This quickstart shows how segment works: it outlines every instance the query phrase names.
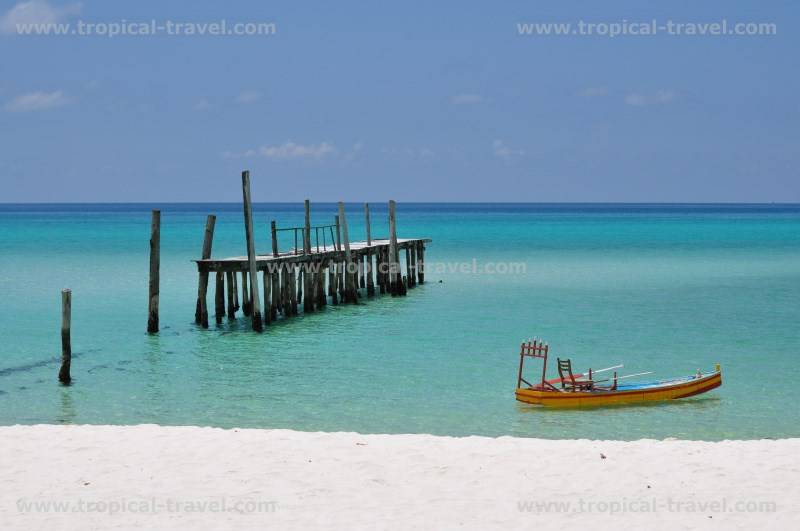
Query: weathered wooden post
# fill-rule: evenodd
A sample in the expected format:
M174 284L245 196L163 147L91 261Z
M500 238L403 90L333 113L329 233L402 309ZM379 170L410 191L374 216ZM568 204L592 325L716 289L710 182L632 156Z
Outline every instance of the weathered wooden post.
M374 297L375 291L373 276L371 240L370 211L368 203L364 203L365 217L366 237L368 248L366 254L366 269L365 267L367 294Z
M396 296L400 294L402 281L400 277L399 262L399 256L397 247L396 226L395 212L396 204L394 200L389 200L389 222L390 234L389 257L389 290L392 296Z
M234 288L234 284L233 280L235 276L232 271L228 271L225 273L226 277L226 283L227 305L227 316L230 320L235 318Z
M289 264L290 272L289 278L290 284L290 297L291 315L298 316L298 310L297 277L299 269L296 264L291 263Z
M383 274L384 267L383 262L383 252L382 247L377 247L375 254L375 270L376 282L379 289L379 294L384 294L386 290L384 285Z
M250 291L248 288L248 273L242 270L241 275L241 290L242 308L243 314L248 318L251 314L250 295Z
M233 293L234 301L234 310L237 311L240 309L238 290L238 275L235 270L233 273L233 285L234 295Z
M314 275L311 269L312 263L310 259L305 259L301 265L302 286L303 296L302 301L304 313L312 313L314 310L314 302L313 283ZM303 254L307 256L311 253L310 232L311 228L310 219L310 202L307 198L304 202L304 219L303 242Z
M405 248L406 275L407 283L407 287L413 287L412 282L412 271L411 254L410 250L407 245Z
M334 305L338 305L338 296L337 289L338 283L337 262L335 258L331 260L329 268L329 294L331 297L331 303Z
M63 289L61 293L62 295L62 315L61 332L62 354L62 360L58 378L62 384L69 385L71 381L71 376L70 372L71 366L71 289Z
M354 270L349 240L348 229L343 202L338 202L339 215L338 219L341 225L342 234L345 250L345 302L353 303L357 303L357 299L354 275Z
M217 270L216 274L215 297L215 319L217 325L221 324L225 314L224 297L224 286L223 273Z
M279 309L280 299L280 264L277 264L277 267L273 267L270 273L272 283L271 296L271 315L272 321L276 321Z
M424 284L424 255L425 245L423 241L418 242L417 262L417 276L419 285Z
M304 203L304 225L303 246L304 254L308 255L311 251L310 234L311 227L310 220L310 200L305 198Z
M335 246L337 251L341 251L342 250L341 243L341 235L340 216L336 214L335 218L336 232L336 246Z
M260 297L258 286L257 268L253 230L252 209L250 190L250 182L249 171L242 171L242 178L245 230L247 243L250 283L252 287L251 311L252 315L252 326L254 331L261 332L263 328L260 304Z
M277 236L277 232L276 221L272 219L271 224L271 229L272 249L273 257L277 257L279 256Z
M195 321L204 328L208 328L207 294L208 280L209 273L207 268L201 268L199 273L198 294L196 308ZM211 259L212 246L216 215L208 215L205 230L201 255L201 259L206 260Z
M409 286L414 288L417 284L416 274L417 272L417 247L416 243L412 243L410 248L411 270L409 277Z
M262 273L262 277L264 298L263 302L264 308L264 323L269 324L273 321L272 317L271 302L271 286L272 284L269 269L265 269Z
M159 329L159 294L160 246L160 210L152 210L151 222L150 255L149 288L149 308L147 329L148 333L157 333Z

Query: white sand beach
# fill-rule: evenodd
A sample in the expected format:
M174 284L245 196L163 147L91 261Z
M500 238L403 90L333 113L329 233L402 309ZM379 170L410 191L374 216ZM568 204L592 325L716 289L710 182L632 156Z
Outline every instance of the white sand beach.
M640 440L635 442L471 437L457 438L422 435L363 435L352 433L310 433L282 430L223 429L191 427L127 426L39 426L0 426L0 529L193 529L570 529L636 527L652 529L728 529L798 528L800 520L800 439L709 442Z

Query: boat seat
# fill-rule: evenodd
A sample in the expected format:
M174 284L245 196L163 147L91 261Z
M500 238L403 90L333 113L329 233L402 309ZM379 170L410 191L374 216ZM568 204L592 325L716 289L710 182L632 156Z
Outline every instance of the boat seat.
M577 378L573 375L570 358L563 360L557 357L558 370L561 381L561 385L562 389L566 389L574 391L583 390L593 390L595 382L593 380Z

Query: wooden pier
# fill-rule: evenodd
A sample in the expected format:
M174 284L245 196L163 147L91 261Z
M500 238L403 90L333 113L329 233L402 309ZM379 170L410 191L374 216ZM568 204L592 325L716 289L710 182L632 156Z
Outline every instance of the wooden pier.
M312 226L310 222L310 202L305 201L305 225L301 227L281 227L275 219L268 224L272 239L270 253L257 253L253 228L255 224L250 203L249 172L242 174L247 255L213 259L211 253L215 218L210 214L206 226L201 258L196 260L199 276L195 320L202 328L208 328L207 294L210 274L214 273L214 307L216 323L220 324L224 318L233 319L240 307L244 315L251 318L253 330L260 331L280 317L287 319L298 315L300 306L305 314L321 310L328 304L358 304L360 299L381 294L405 296L408 290L424 282L425 245L432 240L425 238L398 238L396 233L395 202L389 201L389 238L373 238L371 234L369 205L364 205L367 240L350 242L343 202L339 204L339 214L327 225ZM279 249L278 235L281 231L293 233L294 245L287 249Z

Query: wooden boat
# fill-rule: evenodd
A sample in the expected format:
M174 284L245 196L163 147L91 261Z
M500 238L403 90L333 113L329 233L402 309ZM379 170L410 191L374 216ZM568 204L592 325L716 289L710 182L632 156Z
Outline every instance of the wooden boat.
M619 366L594 371L590 369L585 373L573 373L570 360L557 359L559 378L550 379L546 377L549 346L539 340L524 342L521 347L518 380L515 394L517 401L551 407L590 407L685 398L707 392L720 386L722 382L720 365L717 364L714 371L704 374L698 370L694 375L650 382L620 383L623 379L652 373L642 373L620 377L615 370L612 377L602 380L595 379L597 374L618 368ZM523 377L524 362L527 357L543 359L543 365L540 383L532 384Z

